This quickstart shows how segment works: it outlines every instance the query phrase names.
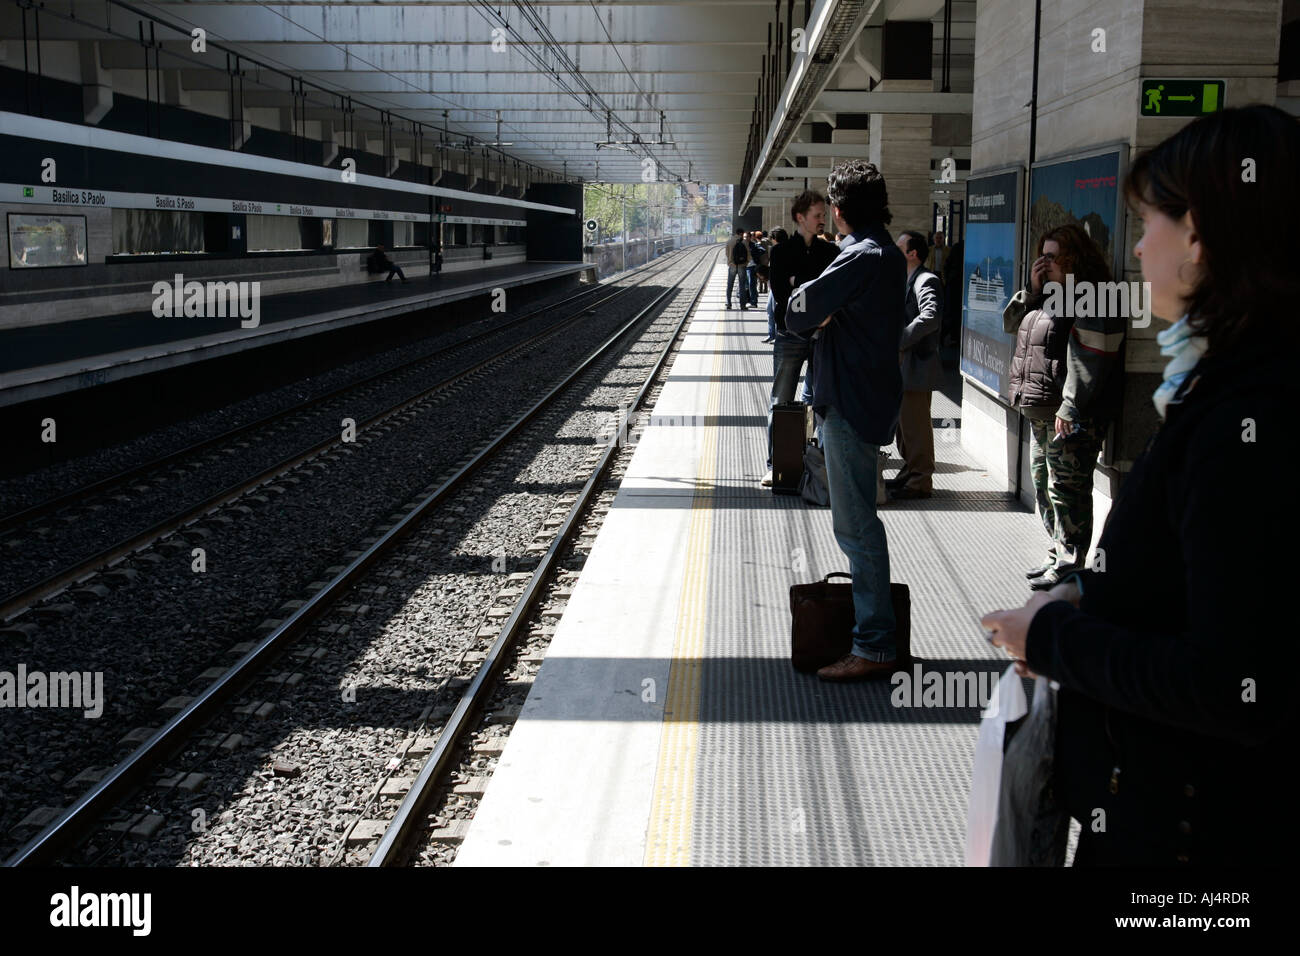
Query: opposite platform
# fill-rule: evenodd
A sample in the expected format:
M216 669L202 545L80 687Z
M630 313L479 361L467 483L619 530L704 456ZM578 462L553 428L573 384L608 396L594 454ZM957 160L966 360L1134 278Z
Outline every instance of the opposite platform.
M458 865L899 865L961 864L972 755L981 705L925 707L920 688L906 707L890 682L831 686L789 665L789 587L848 567L832 536L830 511L760 488L766 451L766 414L773 367L764 311L722 311L727 268L715 270L615 499L456 861ZM987 644L977 620L988 609L1021 605L1029 595L1022 572L1044 550L1043 526L962 451L952 386L933 398L939 465L932 499L883 505L893 579L911 585L913 651L923 670L991 680L1007 662Z
M157 318L147 309L121 314L0 330L0 405L15 404L324 332L431 308L489 293L496 288L511 288L576 274L590 267L580 262L529 262L486 267L480 270L413 279L406 283L361 280L347 286L278 294L261 298L257 327L242 328L239 316ZM141 303L153 303L153 293L136 296Z

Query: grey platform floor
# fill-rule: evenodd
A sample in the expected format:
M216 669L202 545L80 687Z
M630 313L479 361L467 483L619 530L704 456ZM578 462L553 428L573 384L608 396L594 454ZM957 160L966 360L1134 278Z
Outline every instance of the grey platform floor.
M766 448L765 417L773 364L763 311L722 311L726 267L715 272L666 386L458 859L458 864L961 865L978 706L893 706L889 682L836 686L794 671L789 665L789 587L848 567L832 536L829 511L760 488ZM960 386L955 380L933 398L939 462L933 499L883 505L893 579L911 585L913 651L923 672L1001 674L1007 659L987 643L977 621L987 609L1022 605L1029 593L1022 573L1041 553L1046 540L1039 519L1012 499L960 445ZM645 687L662 687L655 704L645 704Z

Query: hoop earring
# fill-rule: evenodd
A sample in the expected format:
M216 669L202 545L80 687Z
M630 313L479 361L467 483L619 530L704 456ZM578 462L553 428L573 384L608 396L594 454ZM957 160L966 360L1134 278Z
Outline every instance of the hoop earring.
M1189 256L1180 264L1177 270L1177 276L1180 282L1187 284L1194 284L1182 279L1181 272L1181 268L1192 261Z

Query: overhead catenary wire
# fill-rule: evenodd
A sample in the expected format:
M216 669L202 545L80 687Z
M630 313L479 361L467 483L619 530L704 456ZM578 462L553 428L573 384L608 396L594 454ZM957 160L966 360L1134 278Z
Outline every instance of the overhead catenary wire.
M597 7L594 0L588 1L607 39L609 46L614 53L628 78L639 95L643 99L650 110L656 110L656 106L651 96L644 91L622 57L617 44L614 40ZM661 119L660 140L664 140L664 131L663 112L659 110ZM685 158L674 141L672 146L679 158Z
M534 32L542 48L555 62L548 62L509 21L498 4L482 0L475 0L474 6L484 18L510 33L519 41L518 47L522 55L537 67L541 74L549 76L564 93L575 100L583 110L598 118L604 113L632 139L628 146L639 147L644 153L644 157L653 160L669 179L680 179L680 175L668 167L651 149L649 144L642 142L638 131L615 112L600 92L593 87L528 0L513 0L511 5Z

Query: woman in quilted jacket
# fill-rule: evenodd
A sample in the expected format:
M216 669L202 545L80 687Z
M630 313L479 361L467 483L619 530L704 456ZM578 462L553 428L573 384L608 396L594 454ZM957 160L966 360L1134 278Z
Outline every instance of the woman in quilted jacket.
M1008 378L1012 403L1025 417L1031 429L1031 471L1040 516L1049 537L1047 561L1027 572L1033 590L1048 589L1085 564L1093 533L1092 506L1093 471L1107 427L1121 396L1123 318L1118 341L1083 342L1086 322L1076 327L1073 304L1062 293L1110 281L1110 272L1096 244L1078 224L1070 223L1048 231L1039 241L1037 257L1031 267L1029 288L1018 292L1007 305L1003 317L1004 331L1016 333L1016 347Z

